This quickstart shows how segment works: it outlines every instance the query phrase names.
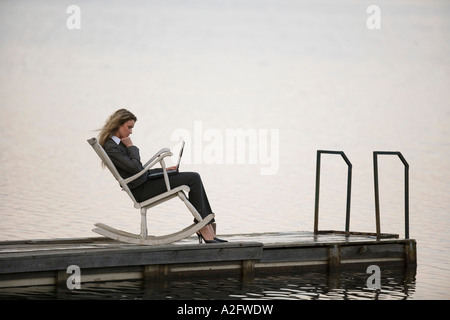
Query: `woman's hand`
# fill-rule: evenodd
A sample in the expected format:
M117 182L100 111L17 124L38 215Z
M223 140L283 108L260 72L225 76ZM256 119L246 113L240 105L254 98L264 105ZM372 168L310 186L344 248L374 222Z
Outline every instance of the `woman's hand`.
M133 146L133 144L130 137L129 136L127 137L123 138L122 137L121 142L127 147Z

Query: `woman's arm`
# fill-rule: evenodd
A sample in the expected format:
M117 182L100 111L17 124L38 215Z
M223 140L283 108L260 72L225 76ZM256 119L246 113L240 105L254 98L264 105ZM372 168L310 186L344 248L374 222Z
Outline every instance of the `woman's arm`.
M135 174L144 169L140 160L139 150L136 146L132 145L128 147L124 148L118 145L111 139L106 141L104 149L118 170L124 171L131 175Z

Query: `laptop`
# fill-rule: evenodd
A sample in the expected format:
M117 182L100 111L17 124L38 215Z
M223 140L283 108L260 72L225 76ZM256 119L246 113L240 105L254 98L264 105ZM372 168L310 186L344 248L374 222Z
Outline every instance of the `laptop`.
M184 139L181 144L181 146L177 163L174 169L168 170L167 169L167 173L170 177L170 175L178 174L182 156L185 144L185 143ZM149 170L148 178L150 179L154 179L161 178L164 176L162 168L156 168L158 169L153 169Z

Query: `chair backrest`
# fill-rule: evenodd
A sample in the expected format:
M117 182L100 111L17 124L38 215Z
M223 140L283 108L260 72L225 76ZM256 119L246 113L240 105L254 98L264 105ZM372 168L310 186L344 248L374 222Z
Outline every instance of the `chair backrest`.
M131 191L128 186L124 181L124 180L120 175L113 163L103 148L98 142L97 138L92 138L87 140L97 154L112 174L119 183L123 190L126 191L134 203L134 205L137 209L139 207L138 203L131 192Z

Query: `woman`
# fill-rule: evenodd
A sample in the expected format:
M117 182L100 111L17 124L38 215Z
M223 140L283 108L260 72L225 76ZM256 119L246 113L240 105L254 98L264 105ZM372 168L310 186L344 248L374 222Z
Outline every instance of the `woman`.
M125 179L141 171L143 167L140 159L139 150L132 142L130 138L137 118L129 111L125 109L119 109L108 118L98 137L99 142L114 164L121 176ZM174 188L183 185L189 186L190 191L188 196L189 200L199 213L203 219L212 212L200 175L195 172L179 172L178 174L169 176L170 185ZM128 185L132 193L139 203L168 191L163 177L156 179L150 179L145 174L133 181ZM210 223L197 232L200 244L202 239L207 243L227 242L228 241L217 238L212 224L214 219Z

